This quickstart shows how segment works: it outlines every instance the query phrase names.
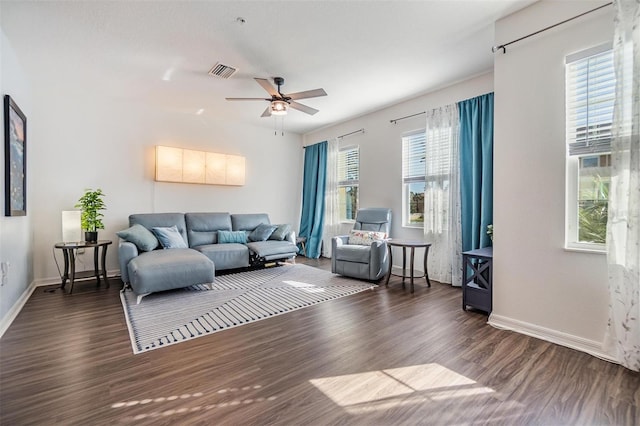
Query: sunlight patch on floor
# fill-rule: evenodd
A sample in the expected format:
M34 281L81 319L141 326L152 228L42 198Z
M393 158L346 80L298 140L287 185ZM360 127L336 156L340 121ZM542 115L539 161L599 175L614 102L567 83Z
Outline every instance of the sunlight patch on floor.
M359 412L388 409L393 407L428 401L439 401L448 399L495 393L492 389L480 385L476 382L441 365L434 363L367 372L331 377L313 379L309 382L322 392L336 404L345 408L350 412Z
M223 388L206 392L199 392L160 396L122 401L112 404L111 408L124 410L122 414L130 414L126 420L137 420L175 416L189 413L229 408L252 404L270 403L276 400L278 396L259 396L263 391L263 385L255 385L251 386ZM143 413L131 414L129 410L137 406L145 406ZM207 404L195 405L205 400ZM172 401L179 401L178 406Z
M325 289L317 287L311 284L307 283L299 282L297 281L285 280L284 283L293 287L298 288L306 292L313 293L320 293L325 292Z

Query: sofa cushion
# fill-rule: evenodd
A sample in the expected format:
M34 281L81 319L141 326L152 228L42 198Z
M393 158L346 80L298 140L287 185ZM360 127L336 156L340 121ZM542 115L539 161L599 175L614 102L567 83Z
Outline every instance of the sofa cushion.
M247 235L245 231L218 231L217 242L220 244L236 243L243 244L247 242Z
M158 250L142 253L130 261L128 265L129 283L137 295L172 289L186 287L191 285L212 283L214 279L214 263L206 256L192 249L185 248L170 250Z
M258 241L266 241L276 229L278 227L274 225L263 224L259 224L248 236L249 241L257 242Z
M214 212L212 213L186 213L185 218L187 230L189 246L192 247L209 244L213 244L217 242L218 235L218 231L231 231L231 218L229 213L223 212Z
M127 229L115 233L119 236L119 237L128 242L135 244L139 250L144 252L151 251L158 247L159 242L153 233L143 226L139 224L135 224Z
M343 245L338 247L333 255L339 261L344 261L360 263L369 263L370 261L371 246L359 245Z
M231 214L232 230L239 230L252 231L261 224L270 224L270 221L268 215L264 213L260 213L256 214Z
M216 270L221 270L249 267L249 250L246 245L234 243L222 244L217 244L213 244L194 247L193 249L198 251L206 256L214 262Z
M188 248L187 244L175 225L170 227L156 227L152 228L152 231L156 237L157 237L164 249L169 249Z
M291 225L289 224L279 224L281 225L277 225L277 227L275 231L270 235L269 240L276 240L281 241L283 240L290 234L291 230Z

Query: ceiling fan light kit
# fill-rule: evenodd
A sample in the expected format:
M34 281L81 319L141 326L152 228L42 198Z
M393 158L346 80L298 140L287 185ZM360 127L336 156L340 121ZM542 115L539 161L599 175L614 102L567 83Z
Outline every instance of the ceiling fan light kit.
M286 102L282 100L276 100L271 102L270 109L271 115L286 115L287 113L289 104Z
M273 115L286 115L289 107L298 110L307 114L312 115L318 112L318 110L296 102L297 100L323 96L327 95L323 88L300 92L285 94L282 93L280 88L284 83L284 78L280 77L274 77L273 80L277 86L277 90L267 79L259 78L254 78L259 85L265 89L272 98L225 98L230 101L263 100L270 102L270 104L262 114L261 117L269 117Z

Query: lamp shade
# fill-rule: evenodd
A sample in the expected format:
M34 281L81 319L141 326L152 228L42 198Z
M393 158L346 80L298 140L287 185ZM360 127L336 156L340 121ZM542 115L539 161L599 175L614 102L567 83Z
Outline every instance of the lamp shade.
M71 211L62 211L62 242L79 242L85 240L82 238L81 221L81 211L77 210Z

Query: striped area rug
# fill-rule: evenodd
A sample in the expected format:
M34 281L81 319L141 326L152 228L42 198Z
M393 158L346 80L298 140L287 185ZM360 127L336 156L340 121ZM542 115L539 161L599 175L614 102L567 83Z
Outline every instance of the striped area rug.
M182 289L155 293L145 297L138 306L134 293L130 289L120 294L130 334L133 350L136 354L160 348L293 311L299 309L374 288L373 284L336 275L329 272L301 264L293 265L287 264L277 267L219 276L215 278L213 290L203 286L193 286Z

